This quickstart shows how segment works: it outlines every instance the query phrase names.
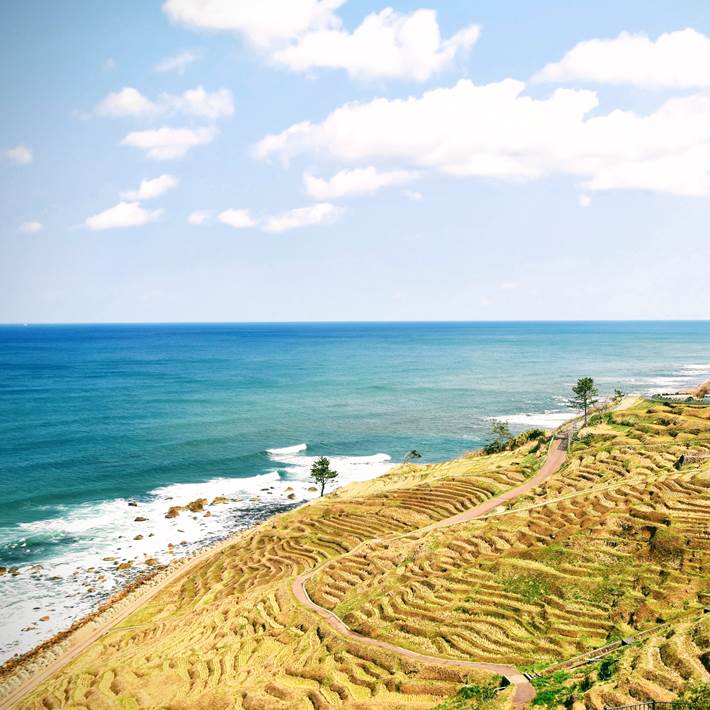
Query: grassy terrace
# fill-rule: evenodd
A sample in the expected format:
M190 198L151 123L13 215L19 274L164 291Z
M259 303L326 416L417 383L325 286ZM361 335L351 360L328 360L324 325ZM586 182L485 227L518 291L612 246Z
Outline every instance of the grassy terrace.
M567 464L544 485L483 520L423 533L418 529L469 508L525 480L538 469L545 450L531 442L514 451L488 456L475 455L443 464L401 467L377 480L351 486L273 520L248 533L179 582L167 588L23 702L22 708L184 708L424 708L505 707L506 694L489 700L485 688L496 682L490 676L419 663L339 637L323 622L297 604L289 588L293 576L324 562L328 563L307 583L310 596L363 634L428 654L541 668L625 636L673 622L639 644L618 651L610 660L540 678L538 704L599 707L638 698L673 699L697 683L710 681L710 630L696 615L710 600L707 564L710 545L710 408L645 401L628 410L595 418L573 446ZM399 533L413 534L383 542L379 539ZM460 695L462 685L483 689Z

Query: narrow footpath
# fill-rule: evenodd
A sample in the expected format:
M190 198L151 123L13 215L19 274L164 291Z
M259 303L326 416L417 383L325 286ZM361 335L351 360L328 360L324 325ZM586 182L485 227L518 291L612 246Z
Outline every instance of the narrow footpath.
M299 603L319 615L337 633L354 641L373 647L381 648L400 656L424 663L468 669L484 670L504 676L515 688L512 704L512 710L522 710L535 696L535 689L526 677L514 666L462 660L426 655L377 639L364 636L352 630L333 612L313 602L307 593L306 586L308 580L325 566L335 561L337 557L328 560L321 565L295 578L292 584L292 590ZM559 470L566 458L566 439L555 438L550 448L544 464L536 474L519 486L492 498L462 513L441 520L426 527L396 536L398 537L443 528L477 519L490 513L498 507L527 493L542 483Z
M147 583L113 606L111 610L74 632L64 644L64 648L46 662L41 662L31 673L23 672L22 681L0 696L0 708L10 708L77 657L107 633L122 630L121 622L147 603L168 585L186 576L214 554L234 544L235 539L231 537L173 565L156 579ZM381 641L362 636L350 630L335 614L317 605L308 597L305 587L307 581L321 566L297 578L293 583L293 592L300 603L323 617L334 630L362 643L385 648L391 652L425 662L449 666L483 669L505 676L516 687L513 710L520 710L536 695L533 687L518 670L511 666L473 662L427 656ZM520 486L485 502L469 510L407 534L417 533L460 523L486 515L500 505L529 491L540 484L559 469L565 458L565 449L560 440L554 440L545 462L536 475Z

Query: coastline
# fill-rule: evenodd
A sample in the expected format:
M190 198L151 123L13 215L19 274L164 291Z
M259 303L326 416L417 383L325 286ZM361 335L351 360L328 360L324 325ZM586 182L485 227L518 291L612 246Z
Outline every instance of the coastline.
M294 503L288 510L274 512L248 526L229 533L223 538L208 544L189 554L140 575L122 587L96 610L79 618L66 629L56 634L25 653L9 659L0 666L0 704L10 706L29 693L49 677L80 654L105 634L120 629L118 625L168 586L176 582L212 557L223 552L231 546L242 543L263 526L272 524L275 518L319 499L319 497ZM347 481L329 494L337 496L347 487L356 486L365 481ZM387 472L376 477L378 479L390 472L398 464L393 464Z
M210 558L223 552L231 546L242 543L264 526L272 525L275 518L320 500L315 498L294 504L289 510L277 512L250 526L231 533L221 540L201 548L194 553L173 561L151 574L137 578L105 602L100 609L79 619L69 628L17 658L9 660L0 666L0 704L10 707L30 693L56 672L72 661L104 635L120 629L119 624L166 588L204 563ZM365 481L349 481L331 491L328 495L338 497L345 488L356 488L385 476L399 465L394 463L385 473Z
M232 533L223 539L205 547L192 554L173 561L149 576L136 580L105 602L100 609L79 619L67 630L56 635L18 658L10 659L0 666L0 703L9 708L58 670L78 656L94 642L110 631L161 591L187 574L211 557L244 540L264 525L270 524L274 517L291 511L278 512L256 524ZM295 505L291 510L302 507L312 501L305 501L300 505Z

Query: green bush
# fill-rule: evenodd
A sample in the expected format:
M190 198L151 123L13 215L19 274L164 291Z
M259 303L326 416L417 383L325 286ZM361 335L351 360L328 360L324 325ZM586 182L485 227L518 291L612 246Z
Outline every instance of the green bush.
M495 695L495 687L490 686L466 685L462 687L458 692L458 696L464 700L487 701L492 699Z
M710 683L700 683L687 686L680 698L684 702L688 703L689 707L695 710L710 710Z
M611 679L616 672L618 665L618 659L611 657L606 657L601 662L599 667L598 676L599 680L604 681Z

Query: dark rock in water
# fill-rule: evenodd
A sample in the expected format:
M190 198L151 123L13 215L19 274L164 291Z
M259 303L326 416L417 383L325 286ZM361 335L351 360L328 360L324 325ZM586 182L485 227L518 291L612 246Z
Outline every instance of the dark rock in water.
M139 534L132 539L137 540L141 540L143 539L143 535Z
M7 572L7 568L3 566L0 566L0 576L2 576L6 574Z
M295 493L289 493L287 497L287 498L292 500L296 498L296 497Z
M138 503L134 501L129 501L127 506L136 507L138 506Z
M179 516L180 511L184 509L180 506L171 506L165 515L165 518L171 519Z
M148 519L144 517L139 516L133 519L136 522L143 522L148 520Z

